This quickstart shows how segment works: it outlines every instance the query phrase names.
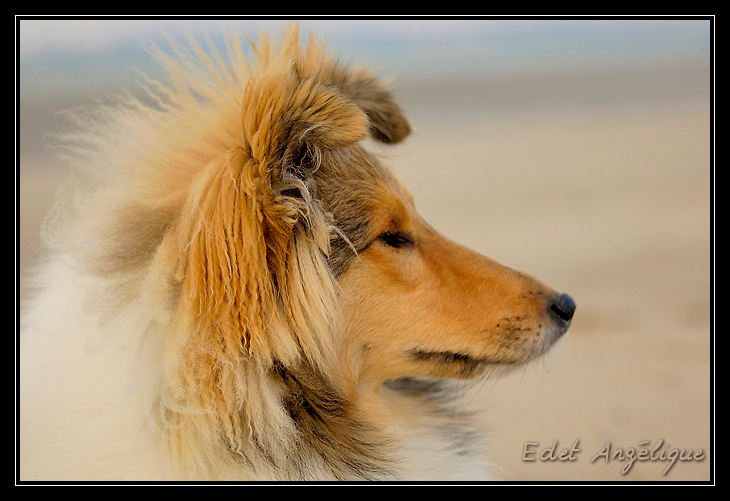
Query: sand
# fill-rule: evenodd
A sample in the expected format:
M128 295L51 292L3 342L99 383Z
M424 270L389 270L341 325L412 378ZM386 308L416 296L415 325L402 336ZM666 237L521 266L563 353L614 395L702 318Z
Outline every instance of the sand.
M409 83L396 89L417 130L405 145L378 149L412 190L421 215L449 237L572 295L579 306L568 334L550 354L526 368L471 384L465 401L454 402L455 406L476 404L486 407L485 424L492 445L490 454L509 481L710 481L712 473L713 417L711 290L711 171L709 78L702 68L678 68L670 71L538 78L509 82ZM21 130L19 259L21 275L37 260L39 223L58 185L68 173L41 147L43 134L58 124L52 112L68 103L21 101ZM653 459L632 462L626 473L627 460L606 459L606 447L629 454L642 448L655 451ZM665 474L673 448L692 458L675 462ZM526 444L531 453L532 461L523 460ZM568 454L577 440L578 451Z

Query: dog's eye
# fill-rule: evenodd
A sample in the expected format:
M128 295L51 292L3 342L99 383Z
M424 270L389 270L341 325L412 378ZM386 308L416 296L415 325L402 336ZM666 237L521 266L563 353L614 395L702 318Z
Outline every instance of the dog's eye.
M394 248L401 248L412 244L413 242L407 237L405 235L393 232L385 232L379 236L379 239L383 241L387 245Z

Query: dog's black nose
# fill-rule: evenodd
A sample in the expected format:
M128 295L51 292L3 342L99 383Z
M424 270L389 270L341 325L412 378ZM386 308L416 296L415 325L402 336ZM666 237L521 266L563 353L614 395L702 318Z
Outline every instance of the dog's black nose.
M570 323L576 308L576 304L572 297L563 293L554 297L550 306L551 312L565 323Z

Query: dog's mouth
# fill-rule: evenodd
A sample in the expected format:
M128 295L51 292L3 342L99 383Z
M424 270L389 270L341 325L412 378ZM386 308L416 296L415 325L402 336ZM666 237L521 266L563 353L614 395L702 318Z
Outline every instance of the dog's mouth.
M443 375L467 378L478 376L490 367L498 366L505 367L516 367L524 364L545 354L550 349L565 330L564 327L554 334L554 338L551 342L538 345L527 345L518 350L516 346L507 345L488 355L474 355L458 351L444 350L430 350L422 348L414 348L407 351L405 355L409 360L419 363L427 364L435 368L436 372Z
M497 364L510 364L517 363L506 359L498 360L488 357L479 357L464 353L449 351L432 351L419 348L415 348L407 351L407 357L414 361L442 366L450 371L454 371L463 377L475 376L482 372L487 366Z

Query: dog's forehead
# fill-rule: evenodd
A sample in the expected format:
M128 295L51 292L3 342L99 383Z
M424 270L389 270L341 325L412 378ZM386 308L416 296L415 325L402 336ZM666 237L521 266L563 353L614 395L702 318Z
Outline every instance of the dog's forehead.
M351 208L358 206L371 214L383 210L397 200L404 204L410 197L406 188L389 167L384 164L378 157L359 145L325 156L320 167L315 175L317 186L317 196L327 209L337 213L339 206Z

